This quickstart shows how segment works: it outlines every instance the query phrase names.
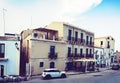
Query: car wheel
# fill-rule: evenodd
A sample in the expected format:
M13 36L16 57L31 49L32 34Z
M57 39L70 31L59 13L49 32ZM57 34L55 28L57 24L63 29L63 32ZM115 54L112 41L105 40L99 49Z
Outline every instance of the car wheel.
M48 75L47 74L46 79L51 79L51 77L52 76Z
M66 78L66 76L67 75L63 74L62 73L61 78Z

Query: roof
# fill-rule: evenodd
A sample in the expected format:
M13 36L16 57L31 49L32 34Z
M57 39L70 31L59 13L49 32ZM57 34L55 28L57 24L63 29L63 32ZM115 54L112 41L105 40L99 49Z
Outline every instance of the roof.
M89 31L81 28L78 26L73 25L66 22L51 22L54 23L62 23L64 25L70 26L74 28L79 29L83 31L88 33L89 34L95 35L94 34L94 32Z
M9 40L16 41L17 39L18 38L12 37L8 37L0 36L0 40Z
M55 30L44 28L35 28L37 29L32 29L34 30L47 32L57 32L59 31Z
M111 36L105 36L103 37L97 37L94 39L107 39L109 37L113 39L113 40L115 39Z

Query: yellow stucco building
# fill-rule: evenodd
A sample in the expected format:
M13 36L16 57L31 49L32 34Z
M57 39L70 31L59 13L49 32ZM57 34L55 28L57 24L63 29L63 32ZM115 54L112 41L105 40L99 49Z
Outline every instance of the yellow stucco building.
M104 48L108 48L110 51L110 53L114 51L115 47L115 42L114 38L110 36L105 36L107 37L99 37L95 38L95 46Z
M22 44L21 53L21 75L30 75L28 76L34 75L41 74L44 69L47 68L57 68L61 70L64 70L65 68L65 59L66 53L67 51L65 47L66 47L66 43L62 41L58 41L58 31L54 30L47 29L43 28L39 28L35 29L26 30L21 33L21 46Z
M71 70L84 71L82 72L89 71L94 71L94 60L95 62L94 57L94 33L80 28L70 24L62 22L54 22L50 23L47 27L46 25L46 28L54 30L57 30L58 32L58 39L61 41L63 41L67 43L66 47L67 51L66 60L66 70Z
M44 28L31 29L25 30L22 32L21 33L21 56L21 67L20 72L21 70L21 75L32 75L41 74L44 69L47 68L57 68L61 70L68 70L66 71L72 70L85 72L88 71L94 71L95 62L94 57L94 33L80 28L67 23L61 22L52 22L52 23L48 25Z

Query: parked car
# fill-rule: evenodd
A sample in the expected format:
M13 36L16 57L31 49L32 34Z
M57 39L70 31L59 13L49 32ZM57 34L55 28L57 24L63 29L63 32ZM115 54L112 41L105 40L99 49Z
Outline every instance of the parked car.
M119 70L120 68L119 64L117 63L113 63L112 65L112 69L115 70Z
M50 68L52 69L45 69L42 74L42 78L45 79L56 78L57 77L66 78L67 76L65 72L66 71L61 71L55 68Z

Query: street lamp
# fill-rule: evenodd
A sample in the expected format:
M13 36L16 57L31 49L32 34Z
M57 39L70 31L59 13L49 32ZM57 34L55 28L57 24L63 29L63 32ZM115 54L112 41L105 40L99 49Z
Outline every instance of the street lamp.
M15 46L18 51L19 50L18 43L16 41Z

